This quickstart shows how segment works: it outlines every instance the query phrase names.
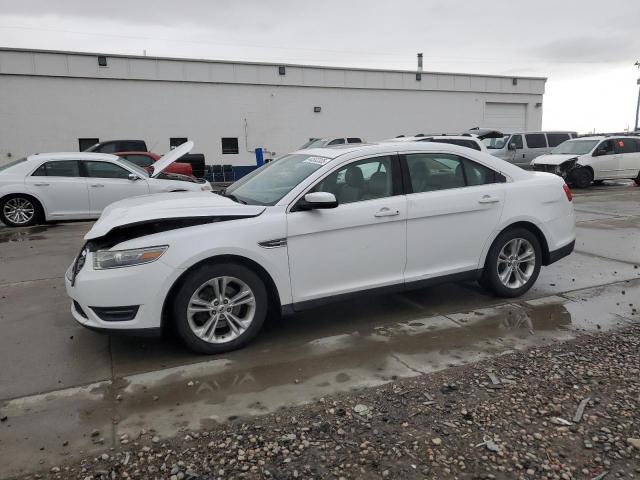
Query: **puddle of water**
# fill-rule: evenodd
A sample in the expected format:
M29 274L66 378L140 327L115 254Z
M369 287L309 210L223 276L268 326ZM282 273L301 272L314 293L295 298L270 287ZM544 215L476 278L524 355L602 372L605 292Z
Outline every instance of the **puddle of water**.
M56 227L56 225L38 225L40 226L27 227L19 229L8 229L4 231L0 231L0 243L21 242L43 240L48 239L48 237L44 235L37 235L46 232L51 229Z

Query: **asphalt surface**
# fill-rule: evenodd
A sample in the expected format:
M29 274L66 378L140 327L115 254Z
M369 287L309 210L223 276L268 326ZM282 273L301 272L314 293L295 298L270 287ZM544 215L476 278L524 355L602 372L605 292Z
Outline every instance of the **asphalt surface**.
M98 452L115 445L122 434L138 435L141 430L154 429L160 437L174 435L179 429L196 428L238 417L258 415L335 393L410 377L524 348L572 338L577 330L599 331L616 327L634 318L633 299L640 296L640 244L638 240L640 189L629 184L611 184L579 192L574 196L579 226L575 253L542 271L536 285L523 298L510 302L488 296L475 283L451 284L400 294L341 302L268 324L255 342L242 350L218 357L195 356L174 339L147 340L99 335L76 325L70 314L63 279L64 271L77 253L90 223L70 223L19 229L0 228L0 403L0 417L9 417L0 424L0 478L78 457L83 452Z

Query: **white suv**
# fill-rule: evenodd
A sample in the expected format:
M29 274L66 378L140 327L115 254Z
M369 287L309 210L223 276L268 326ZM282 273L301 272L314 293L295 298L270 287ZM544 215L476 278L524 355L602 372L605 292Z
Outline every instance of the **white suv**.
M575 239L575 219L571 193L563 180L555 175L526 171L487 154L459 146L427 142L401 142L301 150L259 168L229 187L223 196L210 193L163 194L124 200L109 206L85 237L86 244L66 275L66 289L72 301L72 315L81 324L93 329L150 332L172 324L186 344L197 352L218 353L243 346L258 333L268 312L292 312L367 291L386 292L431 285L439 282L475 279L499 297L520 296L534 284L542 266L551 264L572 251Z
M580 188L586 188L593 182L600 183L605 180L616 179L632 179L640 186L640 136L631 134L629 135L591 136L582 137L566 141L557 147L549 154L537 157L531 163L532 168L537 171L544 171L554 173L563 177L568 183Z

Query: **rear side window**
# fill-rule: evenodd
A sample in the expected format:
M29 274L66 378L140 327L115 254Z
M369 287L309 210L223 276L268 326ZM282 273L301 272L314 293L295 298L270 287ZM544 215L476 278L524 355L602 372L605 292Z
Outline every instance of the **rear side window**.
M616 153L634 153L637 151L636 140L629 138L625 138L621 139L615 139L615 145Z
M539 133L534 134L526 134L525 137L528 148L543 148L547 147L546 139L545 134Z
M345 142L344 138L338 138L340 139L335 139L329 142L328 144L329 146L334 145L344 144Z
M549 148L550 147L555 147L559 145L570 138L569 134L565 133L547 133L547 139Z
M64 177L80 177L79 165L77 161L67 160L69 161L55 161L47 162L40 166L32 175L37 176Z
M494 170L472 161L462 157L462 159L465 174L466 184L467 186L471 186L496 183L499 183L498 177L503 178L501 175L497 174Z
M347 138L347 143L362 143L362 139L361 138L357 138L353 137L351 138Z
M84 164L87 172L87 176L93 178L103 178L126 179L129 177L130 172L127 170L117 165L108 162L94 161L86 161Z

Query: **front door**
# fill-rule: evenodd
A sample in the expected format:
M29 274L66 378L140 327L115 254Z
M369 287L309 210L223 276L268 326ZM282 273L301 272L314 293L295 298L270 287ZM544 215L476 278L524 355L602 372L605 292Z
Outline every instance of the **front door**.
M351 292L402 283L406 254L406 197L401 192L398 158L394 155L385 155L354 161L338 168L321 180L311 191L321 191L333 193L340 204L337 208L324 210L296 211L294 207L287 215L289 266L294 302L301 302Z
M35 170L33 174L25 179L26 186L37 198L41 199L49 219L81 219L90 217L89 198L86 179L81 176L78 160L56 160L47 162Z
M621 161L620 159L621 155L616 152L615 140L611 139L602 141L596 148L595 153L597 155L592 164L594 172L594 179L608 179L621 177L620 165Z
M105 161L85 161L83 162L87 179L91 212L94 214L99 215L105 207L114 202L129 197L147 194L149 193L148 182L144 179L133 180L129 179L130 172L117 164Z
M418 281L446 275L472 271L479 268L479 260L486 243L498 223L504 205L505 191L504 177L491 169L465 158L447 153L415 153L405 155L413 193L407 195L408 204L407 221L407 262L405 276L406 282Z

